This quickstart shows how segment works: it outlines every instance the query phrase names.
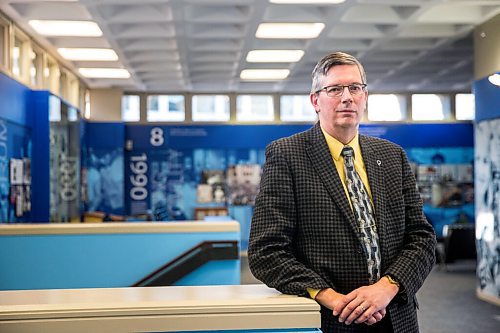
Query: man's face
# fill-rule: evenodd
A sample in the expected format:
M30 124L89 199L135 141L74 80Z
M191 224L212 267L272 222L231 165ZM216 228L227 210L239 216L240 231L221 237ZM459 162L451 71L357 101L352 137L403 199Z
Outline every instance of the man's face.
M360 122L363 117L366 108L368 93L364 90L361 94L355 95L351 94L348 88L344 88L342 95L338 97L332 97L328 96L325 90L310 95L311 101L315 109L318 114L321 125L327 132L332 133L340 129L357 129ZM347 85L355 83L359 84L363 83L359 69L356 65L341 65L332 67L324 78L322 83L322 87L334 85Z

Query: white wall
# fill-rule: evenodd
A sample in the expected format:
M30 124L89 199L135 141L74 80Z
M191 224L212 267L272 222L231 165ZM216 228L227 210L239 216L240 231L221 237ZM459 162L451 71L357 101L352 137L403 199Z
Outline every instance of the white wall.
M90 90L90 121L116 122L121 122L121 101L123 93L121 89L112 88L110 89L94 89Z

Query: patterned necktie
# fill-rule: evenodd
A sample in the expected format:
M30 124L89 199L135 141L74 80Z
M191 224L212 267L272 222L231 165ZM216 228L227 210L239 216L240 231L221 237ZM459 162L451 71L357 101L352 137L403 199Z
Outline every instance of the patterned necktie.
M354 153L353 148L349 146L345 146L341 153L344 158L344 168L346 179L346 184L355 218L358 223L358 228L362 242L364 246L367 259L368 270L370 278L371 285L380 279L380 272L381 258L379 248L379 242L376 224L373 212L373 207L367 191L361 179L354 166Z

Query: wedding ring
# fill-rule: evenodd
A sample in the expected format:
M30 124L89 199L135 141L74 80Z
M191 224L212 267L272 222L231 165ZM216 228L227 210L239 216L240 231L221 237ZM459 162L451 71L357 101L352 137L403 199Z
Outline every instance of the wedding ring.
M365 312L366 309L365 308L363 305L359 305L359 306L362 310L362 312Z

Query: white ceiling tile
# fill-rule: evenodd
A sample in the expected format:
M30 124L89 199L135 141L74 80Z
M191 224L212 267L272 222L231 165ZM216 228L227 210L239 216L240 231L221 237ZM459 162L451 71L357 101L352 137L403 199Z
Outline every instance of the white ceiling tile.
M240 23L250 19L251 7L247 6L239 6L221 5L217 6L211 5L189 5L185 7L185 20L192 22L202 22L200 23L213 22Z
M121 23L119 24L110 24L109 27L110 31L114 34L114 37L118 39L121 38L148 37L161 37L166 38L175 36L175 30L173 24L167 23L149 23L137 24Z
M43 20L91 20L92 17L84 6L76 2L22 2L20 3L12 3L12 7L19 15L28 20L32 19Z
M122 38L117 41L119 46L125 51L145 51L150 50L154 51L159 50L177 50L177 43L175 39L171 38L166 38L160 37L156 38L146 37L141 38Z
M330 52L334 50L351 51L357 51L370 49L369 48L372 41L371 39L339 39L331 38L326 40L319 47L318 45L318 50L326 52Z
M144 62L149 61L179 61L179 54L175 51L128 51L124 53L126 57L129 61L140 61Z
M327 36L331 38L335 38L337 39L344 38L348 39L355 38L380 38L384 36L384 35L375 25L371 24L357 24L343 23L335 26L330 30Z
M296 5L292 6L276 5L272 5L266 8L262 21L265 22L296 22L298 17L300 17L300 22L303 23L324 22L326 18L326 13L324 9L320 7L310 6L300 6Z
M391 6L371 5L361 5L349 8L342 17L340 21L345 22L372 23L399 23L401 20L401 18L395 10Z
M191 24L187 27L188 37L203 39L208 38L243 38L246 32L244 26L240 24L229 24L216 23L212 24Z
M173 20L171 8L165 5L155 4L150 5L144 4L137 4L133 5L101 5L96 7L98 11L107 22L114 23L148 22L167 22Z
M435 24L424 24L418 25L414 25L408 26L402 29L399 34L400 37L425 37L430 38L434 37L439 38L450 37L454 35L457 31L455 25Z
M488 12L483 11L483 7L478 5L472 5L448 4L446 5L440 5L429 8L418 17L418 21L424 23L435 23L439 24L441 23L448 24L446 23L465 24L473 24L481 20ZM498 6L495 11L500 11Z

